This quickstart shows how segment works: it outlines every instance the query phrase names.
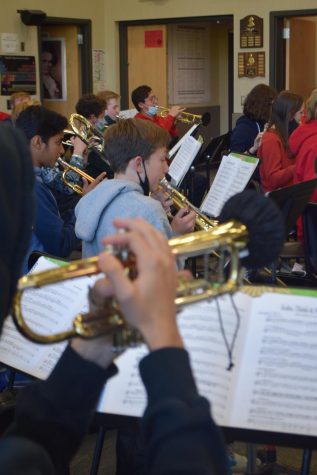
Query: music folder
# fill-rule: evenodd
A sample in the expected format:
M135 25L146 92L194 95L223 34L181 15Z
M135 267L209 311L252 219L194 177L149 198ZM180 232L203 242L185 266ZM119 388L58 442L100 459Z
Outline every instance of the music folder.
M317 290L311 290L244 286L232 296L240 317L238 335L233 351L233 369L228 370L229 359L220 324L218 310L215 299L194 304L184 308L178 315L178 322L185 346L189 352L194 375L200 393L210 401L212 414L217 423L224 428L236 431L234 435L243 441L250 432L263 434L259 441L282 443L298 446L316 445L317 426ZM74 316L87 307L87 290L97 277L83 277L42 288L25 292L22 305L28 323L42 333L53 333L70 326ZM100 398L97 411L106 414L141 417L146 405L146 394L138 372L138 363L148 350L144 345L128 350L115 360L120 372L109 380ZM0 362L44 380L55 365L67 343L40 345L28 341L18 333L11 320L7 318L0 341ZM237 315L230 296L226 295L217 298L226 337L230 345L237 325ZM36 271L58 265L41 257L36 266Z
M218 217L226 201L232 196L244 190L257 166L259 159L255 157L234 153L230 153L229 155L223 156L219 168L211 186L200 208L203 213L213 217Z

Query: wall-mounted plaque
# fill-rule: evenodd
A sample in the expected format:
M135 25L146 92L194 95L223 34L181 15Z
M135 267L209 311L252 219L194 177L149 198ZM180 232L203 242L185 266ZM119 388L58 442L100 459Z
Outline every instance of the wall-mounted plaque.
M263 19L255 15L249 15L240 20L240 48L250 48L263 47Z
M251 77L249 78L260 76L265 76L265 52L251 52L247 53L238 53L238 77Z

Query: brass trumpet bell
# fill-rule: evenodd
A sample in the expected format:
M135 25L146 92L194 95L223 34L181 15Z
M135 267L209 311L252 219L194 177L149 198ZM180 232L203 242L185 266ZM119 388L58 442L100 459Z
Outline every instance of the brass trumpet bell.
M222 211L220 220L225 222L208 229L173 238L168 241L171 252L178 258L204 256L204 278L179 282L175 304L179 307L215 297L238 290L241 281L240 258L247 265L254 269L263 267L276 259L284 242L284 227L282 218L273 201L250 190L229 198ZM99 274L98 257L92 257L84 260L73 261L67 265L40 273L29 274L21 278L18 283L18 289L13 302L12 314L17 327L27 338L40 343L54 343L77 336L88 338L110 333L115 335L114 345L125 346L140 340L140 335L126 324L117 303L113 298L109 298L101 311L93 315L85 314L76 316L71 329L52 335L41 335L31 328L25 320L21 305L24 291L30 289L78 277ZM120 258L131 279L136 277L135 257L125 250L111 249L106 249ZM215 252L220 253L219 266L219 275L215 278L210 275L208 261L209 255ZM230 268L225 276L221 263L228 254L230 255Z
M36 288L79 277L99 274L98 257L92 257L87 259L73 261L67 265L40 273L30 274L20 278L12 309L12 315L17 326L21 333L31 340L40 343L54 343L78 336L89 338L95 337L105 333L116 331L116 338L122 342L122 328L127 339L129 332L116 302L111 298L100 315L89 316L80 314L75 317L72 328L63 332L52 335L40 335L30 328L24 318L22 310L22 303L23 293L28 289ZM175 303L179 307L236 290L239 284L239 251L245 247L248 239L248 234L246 226L236 221L232 221L222 225L210 232L201 231L170 239L169 244L171 251L176 257L192 257L200 255L208 256L216 249L222 248L225 252L230 251L231 261L230 275L223 284L219 285L219 275L217 282L209 282L206 269L206 279L198 279L191 281L179 281ZM131 277L135 274L134 258L126 252L115 252L125 266Z
M86 144L88 149L92 149L104 158L103 151L104 153L104 139L103 134L86 119L86 118L79 114L71 114L69 121L69 129L65 129L64 132L65 135L73 135L77 136ZM71 141L66 141L62 144L72 146Z

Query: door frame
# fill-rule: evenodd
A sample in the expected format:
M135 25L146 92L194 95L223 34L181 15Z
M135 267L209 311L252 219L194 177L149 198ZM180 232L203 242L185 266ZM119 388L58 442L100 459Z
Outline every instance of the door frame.
M48 17L37 27L38 45L38 57L41 57L41 39L42 26L65 26L70 25L79 27L79 32L83 37L83 42L80 48L80 53L81 75L80 80L81 82L82 94L89 93L93 91L92 64L92 21L89 19L65 18L59 17ZM40 97L43 101L43 84L40 80Z
M120 68L120 82L121 104L122 109L128 108L129 104L128 67L128 26L152 25L159 24L165 25L183 23L192 23L214 21L224 21L231 20L234 26L233 15L228 15L216 15L210 16L186 17L142 20L120 21L119 24L119 46ZM233 74L229 74L228 79L228 87L229 91L228 100L228 117L232 117L233 107L233 103L232 99L233 95Z
M269 79L270 85L280 91L285 88L285 42L283 38L284 19L287 18L294 17L317 16L317 9L308 9L304 10L276 11L270 12L270 40L269 53L270 57L269 61L270 67L270 72Z

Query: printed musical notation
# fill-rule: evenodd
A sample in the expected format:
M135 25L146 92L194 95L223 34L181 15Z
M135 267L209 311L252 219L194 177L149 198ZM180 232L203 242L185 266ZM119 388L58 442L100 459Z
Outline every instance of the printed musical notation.
M258 163L258 159L254 157L248 157L233 153L223 157L219 168L211 187L204 200L200 210L210 216L217 217L219 216L226 201L235 194L243 191L251 177Z
M185 346L189 352L193 371L200 393L210 401L214 418L218 424L230 427L317 436L317 315L316 294L310 295L291 294L265 293L255 298L242 291L235 294L233 298L240 314L240 327L233 353L234 368L227 372L228 355L221 330L216 300L202 302L186 307L178 316L178 322ZM125 351L115 360L120 372L108 382L99 403L97 411L130 416L142 416L146 403L146 395L138 370L139 361L147 355L148 351L145 345ZM88 287L91 282L90 278L69 282L70 288L66 289L58 283L58 291L44 290L37 307L32 294L25 296L25 308L29 310L32 322L46 330L51 325L57 329L66 324L86 305ZM18 333L12 322L7 320L0 342L0 362L42 379L47 377L62 353L66 343L44 346L33 344ZM229 342L236 327L237 317L229 296L218 297L224 331ZM53 315L56 308L61 320ZM64 300L65 291L70 299Z

